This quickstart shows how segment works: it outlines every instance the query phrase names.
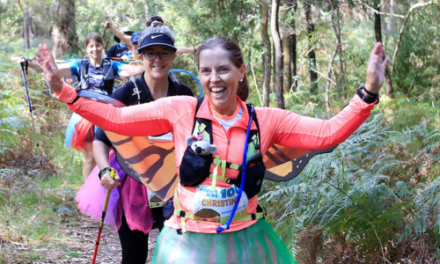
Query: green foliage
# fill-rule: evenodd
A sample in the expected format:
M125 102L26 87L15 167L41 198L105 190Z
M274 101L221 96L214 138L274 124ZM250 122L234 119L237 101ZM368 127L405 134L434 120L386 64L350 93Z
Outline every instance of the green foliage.
M313 158L305 169L296 179L276 185L267 191L262 198L266 201L270 210L278 210L278 214L274 217L279 231L289 246L294 250L298 235L292 235L292 230L300 230L312 226L323 231L323 235L331 239L337 235L342 235L346 243L353 243L367 258L383 254L382 249L391 241L401 241L431 233L433 239L437 233L438 240L440 200L438 190L440 182L438 178L430 183L419 183L417 188L422 188L417 192L412 182L398 181L392 176L401 174L401 166L407 166L407 161L402 161L395 149L397 143L412 152L430 153L438 139L439 134L430 132L425 124L403 132L391 131L383 114L376 113L347 140L331 153ZM418 139L425 140L415 149L411 150L411 145Z

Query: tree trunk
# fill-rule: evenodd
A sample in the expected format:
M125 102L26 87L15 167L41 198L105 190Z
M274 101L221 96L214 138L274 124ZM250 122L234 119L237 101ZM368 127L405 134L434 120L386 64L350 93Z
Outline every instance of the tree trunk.
M57 10L57 17L53 26L52 37L53 46L52 49L53 55L57 58L67 52L69 48L74 50L78 49L78 38L76 34L75 13L75 0L68 0L61 2L65 5L63 7L58 0L54 0L55 9Z
M30 38L34 39L33 38L35 37L35 33L36 33L34 29L33 22L33 20L31 16L28 16L29 22L28 21L29 34Z
M263 61L264 67L263 72L263 107L269 107L270 86L271 74L271 45L268 33L268 19L269 15L268 6L266 0L262 0L262 28L261 32L263 41L264 49Z
M285 36L282 41L284 54L283 55L283 63L284 69L283 74L284 72L283 84L284 92L287 93L289 92L292 85L291 65L290 62L291 61L290 54L291 56L290 49L290 40L289 36Z
M330 109L330 108L329 89L331 80L332 72L332 68L334 59L336 56L338 48L339 50L339 46L338 44L335 48L334 52L333 52L329 61L327 76L327 80L325 88L325 102L327 111L331 110Z
M393 32L395 30L396 26L396 18L393 16L388 16L388 20L387 31L389 32ZM389 13L391 14L395 14L396 12L396 0L390 0L390 8Z
M23 16L23 29L24 47L25 49L29 49L30 47L29 21L29 12L26 4L22 5L20 1L21 0L17 0L17 2L22 12Z
M381 16L380 14L375 12L374 15L375 21L374 19L375 25L375 33L376 41L382 43L381 24ZM388 68L387 66L385 73L385 80L386 90L388 97L393 98L394 98L394 94L392 82L391 78L389 74ZM380 8L377 4L376 7L375 7L378 12L380 12Z
M337 34L338 39L339 47L338 47L340 63L340 77L338 81L339 85L343 87L343 100L345 100L345 69L346 69L344 60L342 44L342 38L341 36L342 34L340 22L340 16L339 7L337 7L336 10L337 17L337 21L338 35Z
M307 25L308 32L309 46L309 70L311 86L311 92L312 94L316 94L318 89L318 86L317 81L318 77L317 73L312 70L317 70L315 49L314 45L314 41L315 43L314 36L315 31L311 11L312 11L311 4L306 1L305 6L305 13Z
M331 18L333 30L335 34L336 40L336 47L335 52L339 51L340 65L340 72L338 80L337 80L339 85L343 87L342 94L342 99L344 102L345 98L345 88L344 90L345 77L344 62L342 48L342 39L341 35L342 35L340 23L339 8L339 6L335 6L333 2L333 0L329 0L329 1L331 8ZM327 93L328 93L329 81L328 81L326 85L326 92ZM331 61L333 64L334 57L332 54ZM328 78L332 77L331 76L329 72L328 74ZM326 94L326 98L329 96ZM331 63L329 67L332 66ZM328 109L329 107L329 102L328 104Z
M290 67L292 79L292 84L293 84L291 88L292 92L296 91L296 88L298 84L297 80L295 77L297 74L297 66L296 62L297 58L296 46L297 48L296 31L296 27L295 20L293 19L290 25L292 32L290 36L289 35L290 47L290 51L289 49L290 57ZM289 6L294 9L295 15L297 14L297 10L298 6L296 0L294 0L289 3Z
M272 2L271 25L271 29L273 41L275 49L275 75L276 73L275 79L274 88L276 95L276 103L278 108L284 109L283 86L283 72L282 74L283 66L283 56L282 45L280 36L279 31L278 18L279 8L279 4L280 0L273 0Z

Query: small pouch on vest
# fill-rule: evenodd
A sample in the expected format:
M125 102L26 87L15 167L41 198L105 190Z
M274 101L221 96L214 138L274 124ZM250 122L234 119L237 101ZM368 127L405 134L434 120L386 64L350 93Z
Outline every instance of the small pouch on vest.
M246 171L246 180L244 186L244 191L247 195L249 199L253 197L260 192L266 168L265 167L261 153L260 153L249 159ZM239 187L240 187L242 175L241 172L238 177L234 183Z
M166 220L170 218L173 215L174 211L173 198L170 198L164 205L162 209L163 216L165 219Z
M210 168L212 161L213 163L213 158L212 154L206 155L199 155L194 152L191 148L191 146L188 146L184 154L180 167L180 183L184 186L196 186L203 182L207 177L210 173Z

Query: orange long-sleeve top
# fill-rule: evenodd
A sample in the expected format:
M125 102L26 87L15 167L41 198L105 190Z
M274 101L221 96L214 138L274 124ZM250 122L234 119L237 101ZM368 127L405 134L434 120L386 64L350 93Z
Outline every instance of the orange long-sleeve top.
M175 145L175 164L178 171L186 146L185 139L192 134L192 130L197 100L193 97L177 96L164 98L145 104L121 108L87 99L80 98L72 104L67 105L69 109L84 117L102 129L128 136L142 136L155 135L172 132ZM260 128L260 151L263 156L274 143L292 148L313 150L329 148L342 142L350 136L368 117L375 104L366 104L359 96L355 95L348 105L339 114L328 120L323 120L299 115L290 111L274 108L255 108L256 113ZM227 132L214 116L209 105L209 101L206 97L196 114L198 118L208 119L212 121L213 144L217 146L217 151L214 155L219 155L221 160L237 164L242 164L244 143L249 116L245 103L238 99L239 104L243 110L242 118L236 121ZM184 187L178 183L177 190L177 195L183 210L192 213L192 206L196 187ZM220 223L202 222L187 219L186 227L189 232L215 233ZM62 91L56 95L59 101L70 103L74 101L77 96L76 90L64 83ZM257 220L249 221L235 221L231 223L230 229L223 232L231 232L243 229L255 223ZM255 214L259 198L255 196L248 201L247 214ZM164 225L177 229L181 228L181 222L179 217L173 215ZM238 177L238 170L226 169L225 176L234 179ZM231 185L219 180L216 186L227 188ZM208 177L202 184L211 186L212 180ZM258 130L254 122L250 125L252 130Z

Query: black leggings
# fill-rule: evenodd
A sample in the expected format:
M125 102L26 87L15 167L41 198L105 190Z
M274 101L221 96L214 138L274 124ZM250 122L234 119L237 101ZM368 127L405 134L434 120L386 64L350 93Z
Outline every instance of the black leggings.
M122 264L145 264L147 260L148 254L148 241L149 235L137 230L131 230L128 226L125 216L124 211L122 217L122 222L121 226L118 231L122 249ZM160 232L164 225L164 219L162 211L162 208L155 208L151 209L154 222L153 223L153 228L151 229L158 228Z

